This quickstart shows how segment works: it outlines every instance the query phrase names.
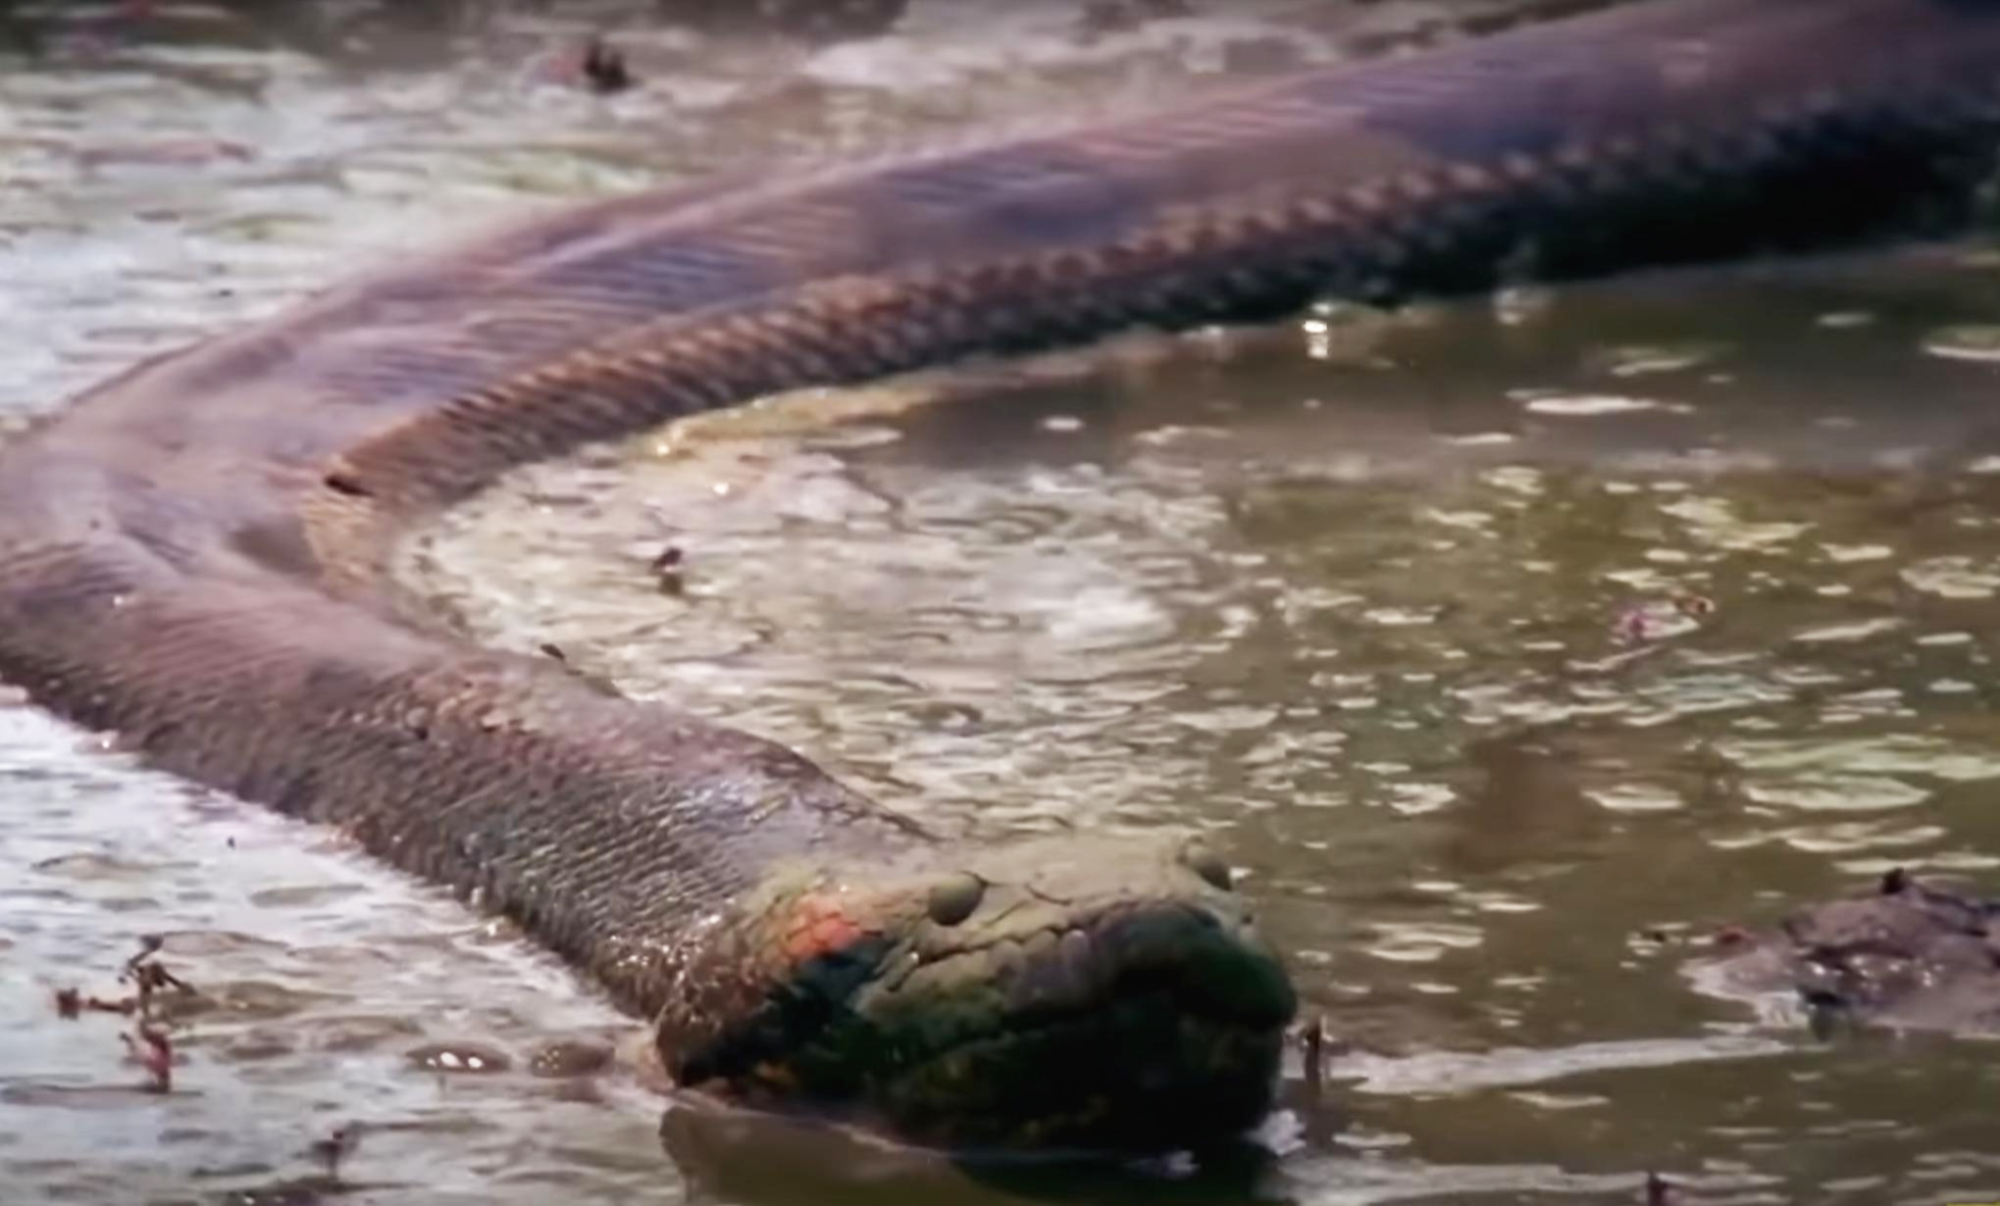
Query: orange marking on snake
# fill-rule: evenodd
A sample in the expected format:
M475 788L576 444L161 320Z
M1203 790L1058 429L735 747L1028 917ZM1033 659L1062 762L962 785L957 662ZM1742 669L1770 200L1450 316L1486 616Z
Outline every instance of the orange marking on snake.
M786 939L786 952L796 962L844 949L863 934L862 927L847 916L840 902L828 896L814 895L801 898L794 909L795 926Z

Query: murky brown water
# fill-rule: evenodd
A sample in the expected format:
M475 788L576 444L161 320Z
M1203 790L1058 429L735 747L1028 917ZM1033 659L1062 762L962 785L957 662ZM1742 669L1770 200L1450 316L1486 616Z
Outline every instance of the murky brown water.
M1270 1164L1169 1180L961 1173L830 1137L672 1111L622 1071L581 1080L532 1075L539 1046L631 1030L552 960L329 837L139 769L27 708L0 711L0 1201L199 1202L311 1175L309 1145L348 1120L367 1130L343 1169L369 1202L1237 1200L1634 1201L1645 1169L1667 1171L1693 1203L1927 1203L2000 1198L1991 1043L1872 1035L1816 1045L1782 1009L1702 997L1681 973L1690 938L1906 863L1994 878L1994 603L2000 584L2000 260L1967 247L1788 268L1655 279L1376 317L1330 312L1264 332L1123 344L1100 357L764 408L531 471L411 547L411 572L485 639L526 649L549 641L586 668L793 744L901 806L981 833L1066 826L1200 826L1241 865L1311 1004L1354 1049L1317 1106L1296 1082L1261 1139ZM1109 32L1080 25L1076 5L914 6L892 36L814 48L748 31L695 34L639 24L646 6L608 2L513 9L332 6L172 7L140 25L85 6L52 6L0 54L0 423L25 416L143 354L264 312L366 259L420 250L484 217L788 153L851 149L982 121L1184 91L1190 75L1275 68L1434 25L1426 5L1246 4ZM181 1027L174 1094L142 1094L111 1017L56 1018L56 987L117 994L116 972L144 932L167 933L166 961L223 1003ZM566 54L593 24L619 29L643 86L605 101L570 87ZM411 1061L433 1043L475 1044L512 1066L480 1075ZM684 589L664 594L648 563L668 544L685 551Z

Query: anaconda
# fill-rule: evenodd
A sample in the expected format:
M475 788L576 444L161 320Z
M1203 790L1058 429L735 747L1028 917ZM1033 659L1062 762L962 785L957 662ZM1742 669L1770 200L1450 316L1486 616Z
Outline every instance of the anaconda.
M1162 1148L1240 1130L1266 1109L1294 993L1217 855L1198 844L1070 836L983 847L942 839L846 790L792 751L613 693L557 664L470 647L395 588L386 570L397 534L518 463L780 388L848 382L946 361L1074 343L1135 325L1173 327L1278 315L1325 296L1373 302L1855 241L1963 221L1977 210L2000 132L2000 4L1986 0L1656 0L1404 58L1280 79L1160 114L869 165L653 193L556 214L332 291L287 316L127 372L0 454L0 671L53 710L118 735L161 767L344 829L383 858L477 897L594 974L627 1007L652 1019L663 1058L681 1083L843 1109L923 1141Z

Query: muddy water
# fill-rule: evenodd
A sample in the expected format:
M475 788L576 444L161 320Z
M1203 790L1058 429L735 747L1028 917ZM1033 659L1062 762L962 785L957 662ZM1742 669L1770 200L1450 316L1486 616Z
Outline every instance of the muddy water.
M1646 1169L1666 1172L1686 1202L1940 1202L2000 1197L1990 1042L1869 1036L1812 1042L1781 1003L1710 999L1683 972L1704 934L1907 863L1994 880L1993 605L2000 588L1999 262L1973 247L1757 271L1697 274L1377 316L1333 310L1268 330L1124 343L1101 355L780 403L527 472L411 545L408 572L482 640L564 655L623 684L788 741L900 806L980 834L1067 827L1199 827L1232 856L1342 1052L1319 1098L1298 1082L1244 1159L1124 1178L1044 1171L968 1174L816 1132L662 1107L631 1072L541 1076L534 1056L551 1043L618 1043L632 1027L531 946L317 832L153 774L25 707L0 707L0 1201L299 1201L315 1190L312 1144L355 1122L363 1138L340 1168L365 1202L992 1200L1635 1201ZM1145 5L914 6L889 35L811 45L744 28L695 32L641 23L650 5L292 6L19 9L0 46L0 422L17 422L134 359L265 312L368 259L416 252L482 218L768 158L849 150L1032 113L1139 102L1223 72L1268 70L1436 31L1435 7L1243 4L1161 19ZM173 1093L144 1093L113 1016L56 1017L57 988L119 997L118 970L148 932L211 1003L177 1022ZM590 27L617 29L641 86L606 99L575 87L573 46ZM662 583L652 561L681 549L679 582Z

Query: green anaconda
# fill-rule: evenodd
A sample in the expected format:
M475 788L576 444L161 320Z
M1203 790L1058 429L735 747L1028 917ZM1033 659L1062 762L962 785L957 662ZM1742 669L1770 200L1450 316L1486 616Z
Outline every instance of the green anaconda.
M1374 302L1848 242L1962 223L1979 210L2000 141L2000 0L1650 0L1416 55L1277 79L1161 114L869 165L646 194L556 214L331 291L284 317L133 369L0 453L0 672L48 708L117 736L161 767L343 830L380 856L512 917L654 1023L662 1056L679 1082L841 1110L924 1142L1157 1148L1200 1143L1251 1124L1267 1107L1295 994L1218 855L1195 843L1071 835L983 847L939 838L842 787L792 751L663 708L631 702L557 664L469 646L394 587L386 570L399 532L519 463L781 388L844 383L965 357L1071 344L1139 324L1167 328L1280 315L1326 296Z

